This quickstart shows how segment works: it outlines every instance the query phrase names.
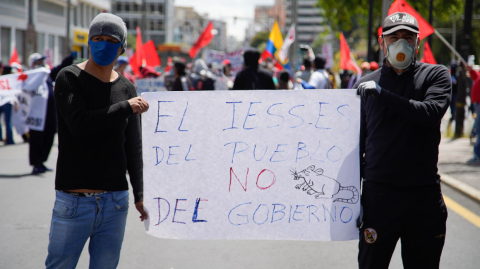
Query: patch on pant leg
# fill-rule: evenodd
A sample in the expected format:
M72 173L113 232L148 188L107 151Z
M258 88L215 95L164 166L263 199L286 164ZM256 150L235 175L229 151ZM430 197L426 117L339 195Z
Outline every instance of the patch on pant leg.
M374 243L376 241L377 237L377 233L374 229L370 228L366 228L364 231L365 242L366 241L368 243Z

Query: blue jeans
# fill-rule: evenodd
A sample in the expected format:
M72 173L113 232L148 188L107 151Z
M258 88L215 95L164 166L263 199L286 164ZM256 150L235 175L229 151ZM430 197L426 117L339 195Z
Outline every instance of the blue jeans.
M13 105L9 103L0 106L0 122L1 120L1 116L3 112L5 115L6 133L6 137L7 139L6 144L14 144L12 126L11 120L12 116L12 109ZM1 122L0 124L0 140L3 140L3 132L2 134Z
M47 269L54 268L75 268L87 239L90 238L89 248L90 258L90 269L103 268L101 269L116 268L118 264L124 235L129 204L129 200L128 191L122 191L110 192L90 197L86 197L74 196L70 194L59 191L57 191L52 217L49 239L48 254L45 264Z
M475 110L477 115L475 123L477 132L477 137L476 142L474 146L474 156L475 156L480 159L480 131L479 133L480 127L480 103L474 103Z

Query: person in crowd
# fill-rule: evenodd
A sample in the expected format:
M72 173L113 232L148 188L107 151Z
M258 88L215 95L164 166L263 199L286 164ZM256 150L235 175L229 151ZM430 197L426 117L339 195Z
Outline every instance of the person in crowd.
M416 54L419 44L419 27L415 17L407 13L395 13L385 18L382 25L383 33L378 39L380 47L386 58L382 67L378 70L361 78L354 87L361 98L361 119L360 142L361 174L363 181L361 201L363 208L363 218L358 219L359 233L359 268L388 268L393 253L398 240L401 239L403 264L405 268L438 268L446 234L447 209L443 200L437 165L441 137L440 123L450 104L451 80L449 72L445 66L427 64L416 61Z
M100 13L92 20L88 34L89 53L90 57L87 61L64 68L57 76L55 88L55 99L58 115L59 149L55 182L56 198L53 210L50 232L46 268L75 268L87 240L89 239L90 268L117 268L125 230L129 200L128 185L126 173L128 171L136 208L140 213L140 221L146 220L148 216L143 207L143 174L142 141L140 115L149 109L149 105L143 98L137 97L135 87L130 81L113 70L115 61L126 49L127 28L120 17L107 13Z
M295 73L295 80L300 79L303 81L309 81L312 74L313 73L312 68L312 63L310 59L309 58L305 58L303 61L304 70L300 70Z
M135 84L135 76L126 71L126 69L129 64L128 58L124 56L119 56L116 63L114 70L118 72L134 84Z
M331 68L326 68L326 72L328 73L330 81L332 82L332 89L337 89L337 83L335 74Z
M244 52L244 61L245 69L239 72L236 76L232 90L253 90L257 89L272 90L276 89L273 81L271 72L259 67L258 63L260 56L260 52L256 49L249 49Z
M290 88L289 84L290 80L290 74L288 71L284 70L279 73L279 77L278 81L279 81L278 85L278 89L280 90L282 89L289 90Z
M179 61L174 63L173 70L175 78L172 91L189 91L191 86L185 71L186 67L185 63Z
M231 72L232 68L231 63L229 59L225 59L222 61L223 67L223 73L226 77L230 77L232 75Z
M52 69L47 79L46 84L48 87L48 96L47 100L45 122L43 130L36 130L30 129L29 134L29 161L33 168L32 174L39 174L48 171L52 171L54 169L46 167L44 163L46 162L50 153L57 130L57 120L54 97L53 83L61 69L72 64L77 52L73 52L63 60L62 63ZM29 68L33 70L39 68L48 67L44 61L47 58L39 53L34 53L28 57Z
M467 164L470 165L480 166L480 136L478 135L478 131L480 127L480 73L472 68L473 67L468 66L467 69L473 82L471 89L471 102L475 109L476 118L475 119L475 125L477 136L476 141L473 148L474 153L472 158L467 161Z
M453 59L450 63L450 72L452 83L452 88L451 99L450 108L451 116L448 122L447 128L448 132L450 131L452 122L455 120L456 102L457 91L458 87L457 66L457 62Z
M371 72L375 71L379 69L379 66L377 62L373 61L371 62L370 63L370 70Z
M370 68L370 63L368 62L363 62L360 66L361 72L357 73L357 74L352 76L349 82L348 87L349 89L353 88L353 87L360 79L361 78L371 73Z
M342 70L342 72L340 74L340 80L341 78L340 87L342 89L347 89L348 87L348 85L352 75L355 75L349 70Z
M13 139L12 116L13 104L10 102L8 102L0 106L0 141L4 141L4 145L10 145L15 143ZM2 122L1 117L2 119L2 114L4 115L5 125L5 130L6 132L5 137L5 141L3 137ZM5 66L4 66L1 61L0 64L0 75L5 75L4 70L10 68Z
M326 58L322 55L318 53L315 57L313 64L315 71L310 77L308 83L302 80L298 79L297 78L297 82L301 84L304 89L333 89L333 84L329 77L329 73L325 70Z
M153 67L147 66L144 66L140 67L140 74L141 74L139 78L156 78L160 76L161 74L161 73L156 71Z

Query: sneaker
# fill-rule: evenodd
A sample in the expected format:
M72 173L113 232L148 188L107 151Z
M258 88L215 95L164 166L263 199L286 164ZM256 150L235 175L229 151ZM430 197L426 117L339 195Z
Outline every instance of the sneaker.
M54 170L52 169L47 167L43 164L42 164L39 166L45 170L45 171L50 172Z
M46 171L46 169L45 169L39 165L35 165L37 166L34 166L32 173L32 174L36 175L38 174L45 173Z
M469 165L476 166L480 166L480 158L479 158L475 156L474 157L467 161L466 164Z

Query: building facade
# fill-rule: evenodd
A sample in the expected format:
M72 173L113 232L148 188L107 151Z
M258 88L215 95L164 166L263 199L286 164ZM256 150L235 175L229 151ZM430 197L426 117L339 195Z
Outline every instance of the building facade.
M91 21L98 13L110 11L110 0L71 0L70 11L70 24L68 24L67 7L67 0L0 0L0 33L1 39L0 46L1 56L1 61L8 63L14 48L16 48L21 63L26 66L29 55L35 52L39 52L47 57L46 62L51 65L59 64L63 58L73 49L78 51L80 58L87 58L87 54L88 28ZM71 46L67 49L67 25L69 25L70 36L68 41Z
M304 44L309 45L314 42L318 35L324 31L325 27L322 25L323 19L320 14L320 9L314 5L318 2L314 0L297 0L297 29L296 38L299 44ZM286 21L287 25L291 25L292 21L293 12L292 5L292 0L286 0L286 8L288 11L286 15Z
M166 43L171 43L173 40L173 32L169 29L172 29L173 17L174 9L173 0L112 0L112 12L122 18L126 24L128 33L136 35L136 26L140 27L142 30L143 41L144 43L151 39L156 45Z

